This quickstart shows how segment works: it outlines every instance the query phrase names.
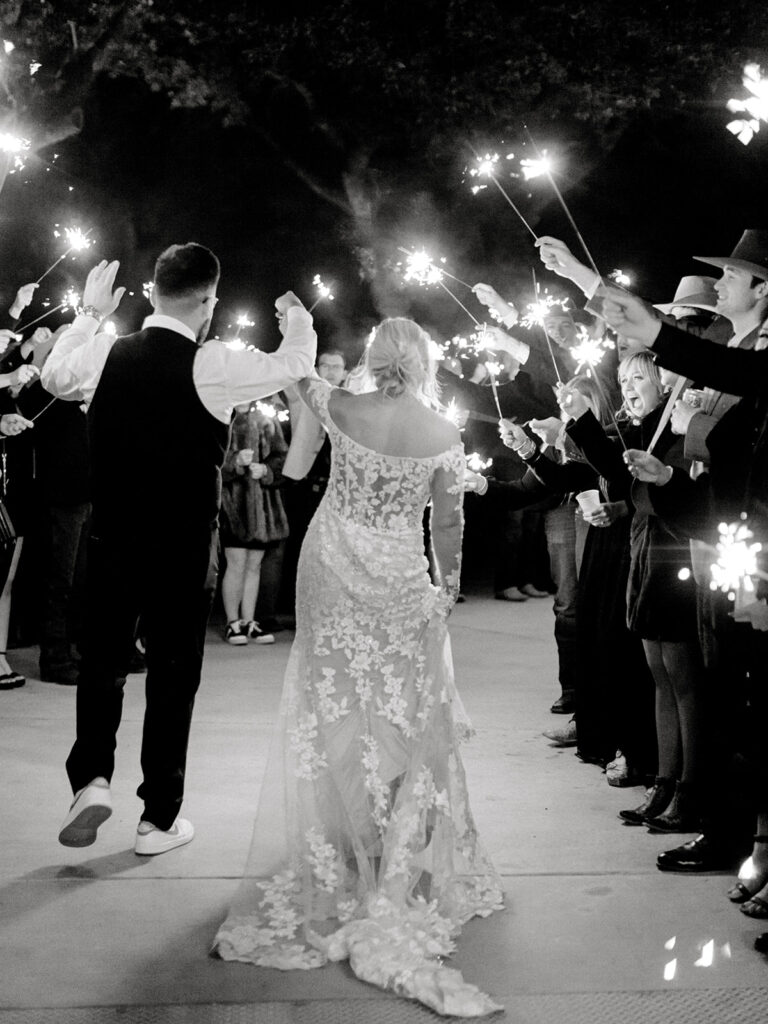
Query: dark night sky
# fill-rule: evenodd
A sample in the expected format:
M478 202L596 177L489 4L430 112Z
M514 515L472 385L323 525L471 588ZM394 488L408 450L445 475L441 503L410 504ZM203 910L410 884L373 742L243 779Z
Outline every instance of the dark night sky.
M8 179L3 193L1 246L6 291L39 275L61 250L52 235L54 222L93 226L96 245L77 262L61 266L45 281L45 291L56 301L69 283L81 288L84 270L94 258L120 258L122 282L137 294L124 302L117 316L121 329L134 328L148 309L141 297L141 283L151 277L153 259L166 244L193 239L213 247L223 262L219 315L213 327L221 333L238 312L249 309L257 323L248 338L266 349L277 343L270 302L290 286L307 301L313 300L312 275L318 272L335 287L336 301L317 308L321 344L340 341L353 352L376 317L366 285L361 282L344 215L316 196L244 129L223 129L207 111L169 111L165 100L134 80L101 80L87 105L84 132L61 145L50 172L33 159L25 171ZM768 226L765 194L766 140L759 136L746 148L726 131L727 110L703 107L682 112L640 115L613 151L573 188L568 189L566 165L561 182L571 209L599 265L607 272L617 266L634 273L638 292L657 302L669 298L680 275L707 272L690 255L727 255L745 227ZM439 253L448 256L455 272L468 281L489 280L503 293L528 302L532 243L500 196L489 190L474 198L461 179L462 153L457 151L456 163L437 174L427 167L422 181L400 184L391 202L393 214L410 202L409 187L429 195ZM441 293L409 292L403 299L408 312L444 337L468 329L467 317ZM554 199L534 225L538 233L558 234L576 249L578 243ZM553 289L565 287L538 265L541 282Z

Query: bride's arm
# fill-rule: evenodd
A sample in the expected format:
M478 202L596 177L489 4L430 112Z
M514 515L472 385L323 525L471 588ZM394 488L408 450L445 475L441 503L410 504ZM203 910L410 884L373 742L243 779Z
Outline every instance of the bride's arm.
M432 507L430 525L432 546L439 582L451 607L459 595L463 522L463 484L465 460L461 446L457 445L447 453L433 475L431 485Z

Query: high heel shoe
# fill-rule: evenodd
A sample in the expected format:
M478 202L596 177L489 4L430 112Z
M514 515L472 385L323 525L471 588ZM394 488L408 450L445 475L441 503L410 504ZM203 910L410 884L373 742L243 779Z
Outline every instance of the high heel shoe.
M692 783L677 782L673 797L665 810L657 815L646 814L645 823L652 833L677 833L700 832L701 822L696 788Z
M637 808L619 811L619 817L626 823L630 825L644 825L648 818L659 815L666 809L673 797L675 790L675 780L663 777L656 777L654 785L646 793L645 800Z
M758 874L754 868L752 854L743 863L739 870L739 879L726 894L728 898L732 903L742 904L753 899L768 882L768 869L762 874ZM768 835L756 835L752 838L754 843L768 844ZM746 885L747 880L754 884L751 888ZM741 879L743 873L745 877L743 882Z

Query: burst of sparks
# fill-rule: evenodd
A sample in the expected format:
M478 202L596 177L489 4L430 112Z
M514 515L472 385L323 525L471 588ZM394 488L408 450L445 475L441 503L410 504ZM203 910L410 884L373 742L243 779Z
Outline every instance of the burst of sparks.
M427 286L440 283L444 277L443 272L433 261L430 255L424 250L420 250L409 253L405 261L405 266L403 277L405 281L414 281L422 286Z
M117 329L116 325L113 321L109 320L104 322L102 326L102 330L103 332L115 337L117 336Z
M142 294L148 301L151 297L154 289L154 281L149 281L142 284Z
M613 280L619 285L627 288L631 286L632 281L631 277L622 270L616 269L609 274L609 278Z
M43 65L38 61L32 61L29 65L29 72L30 76L34 76L37 72Z
M726 126L744 145L748 144L759 130L761 121L768 122L768 79L763 77L760 66L755 63L750 63L744 66L743 85L750 94L746 99L731 98L727 103L727 109L734 113L744 113L749 116L729 122Z
M445 407L442 415L453 424L458 427L463 416L462 411L453 397Z
M493 377L499 377L503 371L503 366L501 363L494 361L486 361L484 364L489 373Z
M579 331L580 342L568 350L576 362L576 374L580 373L585 368L594 369L604 357L606 350L601 341L589 337L586 332Z
M81 251L90 247L93 241L87 237L90 232L83 232L81 228L74 226L64 228L63 233L66 239L68 251ZM60 238L62 234L57 225L53 233L56 238Z
M711 565L712 581L710 585L711 589L726 592L734 592L742 586L749 592L754 590L752 576L759 575L756 556L762 549L761 543L748 543L754 534L744 522L727 524L719 523L719 540L716 547L718 554L717 562Z
M25 159L24 154L30 149L30 141L10 133L0 133L0 151L12 157L12 166L9 173L14 173L19 170L23 169L25 165Z
M238 328L247 328L255 326L255 321L250 319L250 314L244 313L237 317L236 322Z
M333 301L334 297L329 286L325 285L322 280L320 274L315 274L312 282L317 291L319 299L326 299L329 301Z
M447 348L447 344L440 344L430 337L428 345L430 356L434 361L439 362L445 358Z
M238 338L232 338L223 341L223 344L231 350L236 351L241 351L247 348L245 340Z
M3 45L4 51L6 55L10 54L15 48L15 44L9 40L3 39Z
M276 419L280 422L286 422L290 415L288 410L280 410L270 403L259 401L255 401L255 407L261 414L270 419Z
M493 459L491 458L484 460L478 452L473 452L466 456L467 467L473 472L480 473L490 468L493 463Z
M544 295L539 297L536 302L526 305L526 313L521 319L521 325L529 329L538 326L543 328L545 319L549 314L552 307L556 306L561 307L566 311L568 308L568 298L558 298L545 292Z
M498 153L491 154L487 153L482 157L477 158L476 166L472 167L469 172L472 177L493 177L500 161L500 157Z
M553 166L552 162L545 154L536 159L524 159L520 161L520 166L526 181L545 175L547 176L551 175Z
M76 310L79 308L81 301L81 295L72 288L70 286L66 291L62 297L61 304L66 307Z

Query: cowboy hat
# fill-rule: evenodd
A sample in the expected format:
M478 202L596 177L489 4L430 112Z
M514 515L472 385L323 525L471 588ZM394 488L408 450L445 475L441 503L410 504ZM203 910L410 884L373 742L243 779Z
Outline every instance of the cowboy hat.
M674 307L692 307L712 312L716 311L717 295L714 289L715 278L696 276L685 276L680 281L676 289L673 300L669 303L655 304L654 308L665 314L670 314Z
M760 229L749 229L745 230L732 254L726 257L692 257L696 260L720 267L730 266L744 270L768 282L768 231Z

